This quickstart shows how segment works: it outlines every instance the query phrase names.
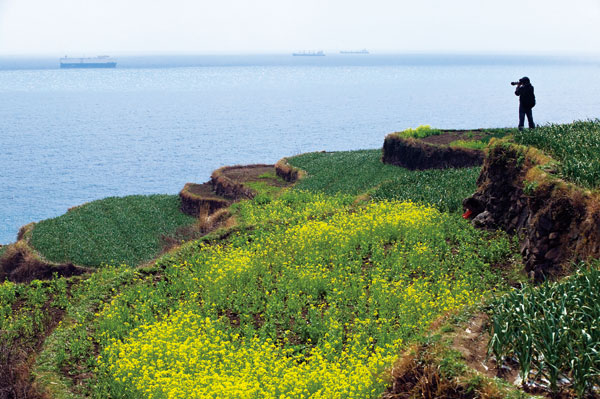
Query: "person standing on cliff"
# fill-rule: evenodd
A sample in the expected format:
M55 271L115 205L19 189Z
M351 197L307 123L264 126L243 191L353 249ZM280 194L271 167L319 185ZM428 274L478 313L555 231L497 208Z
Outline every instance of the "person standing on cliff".
M522 130L524 126L524 119L527 115L528 125L530 129L536 128L532 116L532 109L536 104L534 92L534 87L532 86L528 77L523 77L517 82L513 82L512 84L517 86L515 91L515 95L519 96L519 124L518 126L519 130Z

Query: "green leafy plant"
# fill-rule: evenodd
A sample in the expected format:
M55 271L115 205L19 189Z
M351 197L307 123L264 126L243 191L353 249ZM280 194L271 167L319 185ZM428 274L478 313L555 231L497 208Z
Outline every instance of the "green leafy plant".
M489 343L489 350L499 359L514 355L519 362L521 375L525 382L543 377L548 381L548 388L554 393L558 392L560 379L565 378L581 398L600 384L600 332L597 321L600 317L600 272L596 263L591 267L581 271L575 275L557 283L546 283L538 287L527 286L521 289L513 291L498 299L492 306L492 337Z
M553 124L532 129L527 129L514 132L514 140L518 143L535 147L545 151L559 162L558 167L560 174L569 180L586 187L594 188L600 186L600 119L577 121L570 124Z
M404 201L409 200L422 203L430 204L443 211L462 212L462 200L474 192L476 188L476 181L480 171L480 167L457 169L439 169L420 171L414 171L381 163L381 150L362 150L357 151L326 153L309 153L288 159L291 165L307 171L309 176L297 182L297 189L321 192L330 194L339 193L354 195L367 193L375 200L395 199Z
M153 258L159 254L162 248L160 239L162 235L173 235L179 227L193 224L196 219L181 213L179 197L172 195L152 195L144 196L112 197L92 202L73 209L59 217L42 221L34 226L31 241L32 246L49 260L56 262L71 262L79 265L96 267L110 263L117 264L124 263L135 265Z

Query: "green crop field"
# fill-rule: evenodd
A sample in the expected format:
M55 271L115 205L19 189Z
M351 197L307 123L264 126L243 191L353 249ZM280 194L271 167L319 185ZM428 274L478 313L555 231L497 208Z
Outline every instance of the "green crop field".
M559 162L559 171L564 178L585 187L596 188L600 186L600 120L596 119L592 121L580 121L569 124L554 124L533 129L526 129L514 132L514 138L517 143L536 147L544 151Z
M361 150L359 151L303 154L289 159L289 164L307 171L308 176L297 183L296 188L327 193L344 193L353 195L368 193L376 200L388 199L409 200L433 205L443 211L462 212L462 200L473 193L476 188L476 180L480 172L480 167L461 169L439 169L420 171L414 171L381 163L381 150Z
M545 378L552 392L557 394L560 382L573 386L580 398L590 393L600 385L600 328L598 324L600 317L600 271L596 265L558 283L546 283L539 287L527 287L509 293L493 304L492 331L493 337L490 343L490 349L498 359L513 356L519 361L521 375L524 380Z
M131 196L120 198L113 197L89 203L76 208L59 217L42 221L35 225L31 239L32 246L48 259L55 262L70 262L80 265L97 267L105 263L123 263L135 265L155 258L161 250L161 235L169 236L175 233L177 228L194 223L195 219L184 214L179 209L179 197L174 195L151 195L149 196Z

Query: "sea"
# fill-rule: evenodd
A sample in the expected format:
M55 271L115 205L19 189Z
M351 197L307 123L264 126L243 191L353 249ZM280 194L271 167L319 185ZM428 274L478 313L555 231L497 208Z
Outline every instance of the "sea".
M600 59L587 57L407 54L327 55L323 57L295 57L290 54L268 55L218 55L118 56L116 69L59 70L59 57L0 57L0 245L15 241L19 226L63 214L71 207L105 197L160 193L177 194L186 182L207 182L212 171L224 165L274 163L283 157L314 151L341 151L381 147L387 133L421 125L451 129L462 129L517 126L518 99L510 82L527 75L534 85L537 101L533 114L537 124L563 123L600 117Z

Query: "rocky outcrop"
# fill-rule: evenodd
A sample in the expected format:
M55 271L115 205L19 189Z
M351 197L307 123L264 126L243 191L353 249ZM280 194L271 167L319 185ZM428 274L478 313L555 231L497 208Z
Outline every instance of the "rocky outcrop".
M395 134L391 134L385 137L383 148L382 161L385 163L399 166L414 170L470 167L482 165L484 157L484 152L479 150L454 147L426 143L420 140L409 138L402 138Z
M490 145L487 156L477 183L478 187L477 191L463 202L464 207L471 212L473 225L492 229L501 228L510 233L520 235L521 249L526 268L537 280L560 275L567 273L570 262L600 257L600 202L597 195L565 182L554 175L554 161L537 150L501 141L493 141Z

